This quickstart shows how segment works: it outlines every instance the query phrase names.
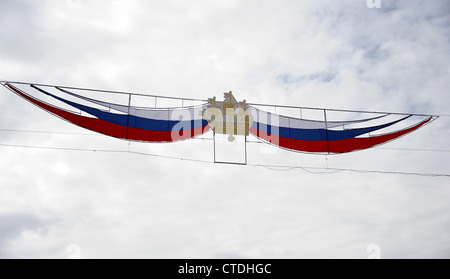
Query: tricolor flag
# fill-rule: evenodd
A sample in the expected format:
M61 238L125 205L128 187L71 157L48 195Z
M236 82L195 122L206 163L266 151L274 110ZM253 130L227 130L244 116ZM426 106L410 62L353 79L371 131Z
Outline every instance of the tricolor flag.
M153 142L172 142L190 139L212 130L216 133L230 133L230 139L235 135L251 135L263 141L287 150L321 154L330 154L345 153L374 147L396 139L410 133L435 120L438 116L410 114L388 113L367 113L363 115L374 114L370 117L362 117L351 120L331 119L331 115L337 111L348 114L361 115L361 112L351 111L318 109L306 108L310 110L323 111L323 120L307 119L266 112L254 104L244 102L237 102L230 92L225 94L226 98L224 102L217 102L215 97L207 102L197 106L162 108L156 108L132 106L130 102L126 104L107 102L76 93L65 87L29 84L31 91L27 92L10 82L6 82L1 84L11 91L35 105L68 122L93 131L113 137L132 141ZM38 94L51 99L51 103L42 101ZM213 126L213 122L217 123L220 117L220 125ZM68 106L73 109L64 109L60 105ZM207 114L208 110L214 110L214 114ZM224 114L217 117L218 112ZM48 91L49 86L54 92ZM132 94L128 93L131 100Z

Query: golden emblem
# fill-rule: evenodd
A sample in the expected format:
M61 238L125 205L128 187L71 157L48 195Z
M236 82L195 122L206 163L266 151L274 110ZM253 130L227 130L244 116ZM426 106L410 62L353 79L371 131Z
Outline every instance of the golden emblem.
M230 91L229 93L224 93L224 102L217 101L215 97L208 99L208 107L201 112L205 120L207 120L210 127L216 133L229 135L228 140L231 142L235 140L234 135L249 135L249 128L251 127L253 120L250 107L247 105L245 100L238 102Z

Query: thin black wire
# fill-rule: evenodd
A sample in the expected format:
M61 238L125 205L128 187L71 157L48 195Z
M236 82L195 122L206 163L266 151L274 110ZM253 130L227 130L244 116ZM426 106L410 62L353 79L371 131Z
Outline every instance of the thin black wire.
M414 176L437 177L450 177L450 174L438 174L428 173L412 172L390 171L372 170L368 170L345 168L330 168L310 167L292 166L270 165L257 164L251 165L249 164L248 166L260 167L264 167L269 169L276 170L273 168L286 168L283 170L290 170L299 169L307 171L313 174L330 174L342 172L368 173L381 174L389 174L404 175ZM314 169L316 171L310 171Z
M89 152L102 153L119 153L126 154L124 153L133 154L147 156L155 157L159 158L174 159L191 162L208 163L212 163L209 161L196 159L171 156L154 154L141 152L126 150L121 150L99 149L76 148L58 147L48 147L42 146L24 145L6 144L0 143L0 147L13 147L17 148L36 149L46 150L69 151Z
M411 113L393 112L371 111L356 110L340 109L321 108L317 107L303 107L299 106L279 105L261 104L255 103L246 103L251 106L269 107L288 108L292 109L317 110L323 110L335 112L344 112L363 113L384 114L397 115L401 115L422 116L426 116L439 117L442 115L432 114Z
M368 173L375 174L381 174L404 175L412 176L435 177L450 177L450 174L427 173L415 172L388 171L374 170L362 170L347 168L325 168L315 167L293 166L274 165L258 164L240 164L240 166L261 167L275 171L279 171L302 170L312 174L330 174L342 172ZM125 150L94 149L77 148L55 147L48 147L28 145L22 145L6 144L0 143L0 147L9 147L33 149L56 150L68 151L89 152L131 154L176 160L191 162L210 164L216 164L212 161L204 160L163 155Z
M90 136L105 136L100 134L94 133L86 133L64 132L46 131L30 130L12 129L0 128L0 132L23 133L47 134L63 135L67 135ZM431 152L437 152L450 153L450 150L446 149L433 149L411 148L399 148L379 147L375 147L372 149L385 150L389 150L408 151ZM214 139L210 138L200 137L196 137L191 140L207 141L211 141ZM256 141L248 140L247 143L254 144L267 144L262 141Z
M26 133L45 134L66 135L71 135L90 136L104 136L100 134L91 133L93 134L87 133L82 133L68 132L64 132L44 131L30 130L10 129L0 129L0 132L5 132L22 133Z
M5 81L1 80L0 83L7 83L25 85L32 85L44 87L60 88L67 89L87 91L106 93L114 94L118 94L138 96L169 99L180 100L197 101L206 102L209 101L204 99L186 98L178 97L162 96L158 95L137 93L133 92L117 91L98 89L65 86L45 84L24 82L16 81ZM404 115L423 116L442 117L446 117L450 116L450 115L427 114L411 113L396 113L388 112L368 111L356 110L334 109L321 108L307 107L295 106L279 105L275 105L255 103L247 103L248 105L255 106L271 107L280 108L288 108L312 110L323 110L339 112L371 113L378 114Z
M48 87L57 88L77 90L86 91L97 92L111 94L129 95L146 97L159 98L179 100L196 101L207 102L207 100L191 98L176 97L147 94L138 93L132 92L118 91L98 89L88 88L74 87L66 86L54 85L35 83L22 82L8 81L0 81L0 83L6 83L24 85L32 85L44 87Z
M386 150L392 150L409 151L415 151L432 152L443 152L445 153L450 152L450 150L440 149L429 149L411 148L392 148L380 147L376 147L373 149Z

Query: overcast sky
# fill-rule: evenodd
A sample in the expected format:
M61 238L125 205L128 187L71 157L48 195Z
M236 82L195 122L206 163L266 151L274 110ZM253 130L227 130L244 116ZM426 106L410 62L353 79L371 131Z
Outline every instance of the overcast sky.
M207 140L176 144L135 144L94 134L60 120L24 101L4 88L0 90L0 258L64 258L80 256L84 258L366 258L374 254L366 248L379 247L382 258L450 258L450 178L348 172L313 174L300 169L281 171L258 167L207 164L128 154L71 151L9 147L1 144L94 149L135 150L156 154L212 159L212 146ZM266 1L262 0L228 1L50 1L2 0L0 12L0 79L65 85L206 99L232 90L237 99L249 102L362 110L424 113L450 115L450 1L381 0L381 8L369 8L365 0L327 1ZM422 150L450 150L450 118L442 117L419 131L376 149L341 155L328 156L293 153L271 147L251 146L250 163L257 163L428 173L450 173L450 152Z

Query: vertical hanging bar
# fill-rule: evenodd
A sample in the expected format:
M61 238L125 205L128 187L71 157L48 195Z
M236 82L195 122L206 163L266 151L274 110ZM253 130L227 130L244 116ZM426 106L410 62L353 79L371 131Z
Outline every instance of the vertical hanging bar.
M247 165L247 136L245 133L245 165Z
M213 146L214 150L213 148L214 156L214 163L216 163L216 134L214 128L213 131Z
M289 130L288 128L289 134L289 138L292 139L291 134L291 118L288 118L288 124L289 128L288 126ZM288 142L290 142L289 148L292 148L292 140Z
M131 98L132 98L131 94L129 94L128 107L127 122L126 135L126 139L129 139L129 133L130 119L131 103Z
M329 155L330 153L330 145L328 131L327 118L327 114L325 109L323 110L324 112L325 125L326 137L328 152Z
M172 120L173 120L172 117L172 115L170 115L170 111L168 108L167 113L168 113L167 115L167 119ZM173 140L172 139L173 134L172 136L173 133L169 134L167 136L167 140L168 142ZM167 121L167 131L169 131L170 125L169 121ZM177 132L178 134L176 135L179 135L179 131ZM184 129L183 132L184 134ZM173 132L173 130L171 131Z

